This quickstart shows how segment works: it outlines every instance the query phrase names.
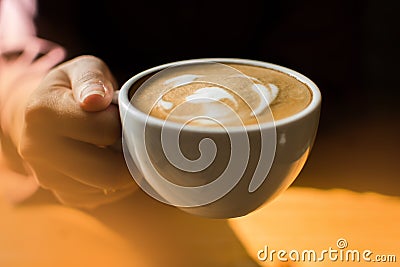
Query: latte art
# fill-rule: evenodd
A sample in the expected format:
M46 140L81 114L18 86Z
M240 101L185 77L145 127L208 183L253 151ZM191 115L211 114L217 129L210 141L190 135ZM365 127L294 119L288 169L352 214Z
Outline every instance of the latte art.
M169 72L164 70L161 76L155 76L143 83L131 103L144 112L159 118L192 125L205 126L233 126L254 124L266 122L292 115L306 107L310 101L311 95L308 89L305 85L293 78L277 71L259 67L235 64L214 64L210 65L191 65L182 67Z
M199 117L189 122L192 124L202 124L211 125L216 124L216 121L207 118L214 118L224 124L231 124L235 118L235 114L239 114L241 118L248 122L254 120L259 115L266 111L269 106L278 95L279 89L276 85L272 84L264 85L256 78L243 75L232 75L227 77L227 79L235 79L230 82L234 82L238 79L250 79L252 83L248 83L256 97L258 104L255 109L251 109L251 107L245 108L248 104L230 89L217 84L208 84L201 81L203 76L191 74L184 74L165 81L163 85L167 86L173 84L174 88L160 97L153 110L152 113L163 114L165 119L169 114L169 119L176 121L185 122L194 117ZM186 108L178 108L184 103L191 104ZM174 113L172 110L178 107Z

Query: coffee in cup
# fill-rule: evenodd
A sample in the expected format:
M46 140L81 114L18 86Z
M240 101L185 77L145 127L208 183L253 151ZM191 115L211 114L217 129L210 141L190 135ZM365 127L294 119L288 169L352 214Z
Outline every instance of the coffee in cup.
M304 109L311 102L311 93L307 85L289 75L279 71L263 67L230 63L226 65L240 72L236 73L227 68L222 68L218 65L214 66L208 66L192 64L181 67L147 83L137 92L131 102L136 107L142 111L160 119L166 119L185 124L190 118L197 117L205 118L213 114L221 120L225 126L234 126L233 121L228 115L221 111L221 106L227 105L241 118L240 122L246 125L267 122L272 120L268 109L272 110L273 120L279 120L297 113ZM191 125L208 126L212 127L219 125L210 120L201 119L189 121ZM203 78L214 76L212 83ZM177 108L183 103L187 103L184 108ZM242 99L239 95L245 95L247 99Z
M123 128L123 147L127 164L134 179L144 191L157 200L177 207L191 214L216 218L226 218L242 216L258 208L278 195L292 183L302 168L308 156L314 140L318 124L321 97L318 88L311 80L292 70L266 62L238 59L200 59L172 63L156 67L135 75L122 88L118 97Z

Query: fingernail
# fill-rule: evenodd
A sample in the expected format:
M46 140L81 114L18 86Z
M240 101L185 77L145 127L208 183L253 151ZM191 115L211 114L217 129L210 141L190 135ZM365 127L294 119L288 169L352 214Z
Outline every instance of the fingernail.
M98 82L90 83L83 85L83 88L80 93L80 101L83 102L90 96L94 95L98 95L102 97L104 97L106 93L107 89L104 84L103 82L99 81Z

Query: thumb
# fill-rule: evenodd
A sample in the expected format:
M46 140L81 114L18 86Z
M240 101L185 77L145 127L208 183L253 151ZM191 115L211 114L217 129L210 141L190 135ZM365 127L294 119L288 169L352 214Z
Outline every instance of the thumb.
M66 64L64 71L66 72L70 80L73 93L75 99L80 105L83 110L88 111L100 111L106 109L110 104L112 100L114 92L114 86L116 89L115 80L110 71L105 63L98 58L91 56L82 56L74 59Z

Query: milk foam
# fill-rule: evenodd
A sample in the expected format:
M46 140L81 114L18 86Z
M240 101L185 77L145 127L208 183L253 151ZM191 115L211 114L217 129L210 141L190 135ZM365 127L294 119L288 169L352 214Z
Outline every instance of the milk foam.
M261 114L264 110L268 108L270 104L274 101L277 96L279 92L279 88L275 85L270 83L268 84L269 88L268 88L261 84L253 84L252 88L260 97L260 102L258 106L253 112L256 116L257 115Z
M186 101L190 101L194 103L210 103L214 101L220 101L224 99L227 99L233 102L236 108L238 104L233 95L231 94L226 90L219 87L205 87L203 88L198 89L192 94L185 97Z
M202 75L186 74L182 75L180 75L169 79L164 82L164 85L167 86L178 86L190 83L196 80L197 79L202 77Z
M195 106L193 114L189 114L177 111L172 114L176 119L181 120L190 119L194 114L205 118L195 120L196 124L205 125L215 124L215 121L208 119L203 119L208 117L227 122L231 121L237 117L232 116L232 112L239 112L239 104L237 100L238 95L227 88L213 83L212 85L199 88L184 97L184 101ZM246 117L254 117L259 115L266 111L278 95L280 89L276 85L269 83L265 85L258 79L250 76L237 73L239 74L230 75L226 78L233 84L240 79L250 79L252 83L246 82L252 87L250 88L258 97L258 102L257 106L251 108L250 114L247 114ZM180 86L188 85L194 83L202 83L204 75L184 74L165 80L163 84L168 88L173 89ZM160 97L155 107L168 113L178 107L182 103L175 103L172 101L167 101L164 97ZM245 94L241 97L246 104ZM225 106L229 103L230 109Z
M181 66L163 70L136 84L130 92L131 103L143 112L159 119L173 121L183 124L188 124L202 126L212 126L216 123L222 126L228 126L251 125L278 120L291 116L299 112L309 105L312 95L308 87L300 81L282 72L262 67L231 63L233 64L198 64Z

